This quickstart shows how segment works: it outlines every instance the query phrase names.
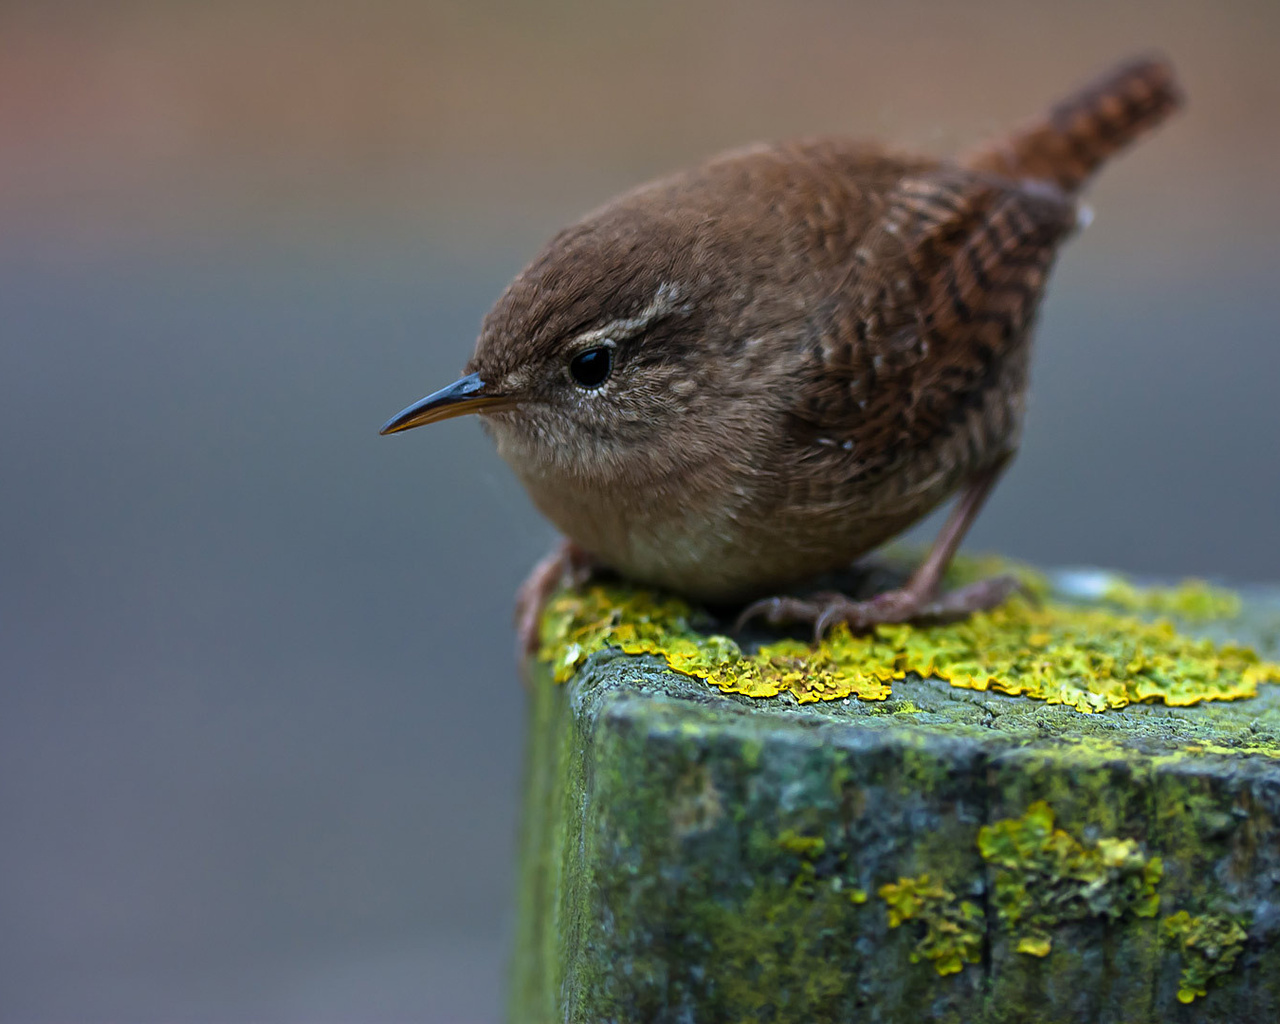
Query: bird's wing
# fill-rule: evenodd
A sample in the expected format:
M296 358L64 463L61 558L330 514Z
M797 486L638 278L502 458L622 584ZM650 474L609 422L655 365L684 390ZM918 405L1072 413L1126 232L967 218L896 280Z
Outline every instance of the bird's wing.
M1006 357L1024 342L1058 244L1076 224L1076 204L1051 185L1015 182L946 166L907 174L885 196L881 211L855 251L850 269L818 321L814 358L794 413L799 440L842 448L861 474L885 469L960 421L997 382Z

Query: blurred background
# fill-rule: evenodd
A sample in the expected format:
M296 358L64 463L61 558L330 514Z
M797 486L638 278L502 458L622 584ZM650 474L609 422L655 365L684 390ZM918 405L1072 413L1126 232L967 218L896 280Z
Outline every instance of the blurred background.
M469 419L388 440L376 428L395 411L457 375L487 307L542 240L569 219L646 177L748 141L822 131L877 136L942 153L1026 117L1120 56L1155 46L1174 57L1192 101L1185 115L1106 170L1090 197L1097 221L1065 251L1043 311L1030 420L1022 455L973 532L971 546L1032 560L1243 580L1279 580L1280 268L1280 7L1271 0L1051 2L542 2L6 2L0 9L0 1012L2 1021L498 1021L511 923L524 701L513 670L509 617L514 587L554 538Z

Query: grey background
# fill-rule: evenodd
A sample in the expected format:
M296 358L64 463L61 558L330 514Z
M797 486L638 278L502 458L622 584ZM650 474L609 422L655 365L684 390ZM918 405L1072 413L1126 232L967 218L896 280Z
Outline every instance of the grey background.
M1280 434L1280 197L1274 184L1280 80L1275 4L1080 5L802 4L259 4L9 4L0 10L0 1021L495 1021L510 923L524 700L513 671L509 618L512 590L553 538L479 432L465 419L387 440L375 432L387 415L456 376L482 314L534 247L564 221L643 177L754 138L827 130L881 136L944 152L1032 112L1117 56L1158 43L1175 57L1194 103L1184 117L1107 171L1090 198L1098 219L1064 254L1042 314L1030 424L1021 456L975 529L969 545L1046 563L1101 563L1144 572L1278 580L1276 439Z

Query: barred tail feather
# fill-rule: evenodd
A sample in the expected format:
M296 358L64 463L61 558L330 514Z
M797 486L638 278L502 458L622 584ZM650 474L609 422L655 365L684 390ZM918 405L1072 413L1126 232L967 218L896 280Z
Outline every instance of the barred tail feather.
M1053 107L1047 115L1004 138L980 147L961 160L966 167L1015 179L1032 179L1052 182L1069 194L1079 190L1104 161L1156 126L1182 105L1183 96L1170 63L1160 58L1147 57L1124 63Z

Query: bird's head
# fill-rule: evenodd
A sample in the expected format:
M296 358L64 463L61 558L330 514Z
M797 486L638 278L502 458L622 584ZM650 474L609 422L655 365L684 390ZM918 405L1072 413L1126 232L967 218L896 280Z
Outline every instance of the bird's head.
M523 478L638 484L692 467L725 442L724 431L732 428L742 376L726 364L725 344L735 331L715 309L723 299L714 266L716 254L698 241L699 224L677 214L658 214L644 204L625 204L604 211L558 234L511 284L484 321L476 349L462 378L407 408L383 426L382 433L392 433L470 412L480 413L504 457Z

